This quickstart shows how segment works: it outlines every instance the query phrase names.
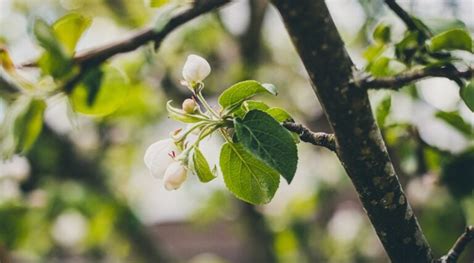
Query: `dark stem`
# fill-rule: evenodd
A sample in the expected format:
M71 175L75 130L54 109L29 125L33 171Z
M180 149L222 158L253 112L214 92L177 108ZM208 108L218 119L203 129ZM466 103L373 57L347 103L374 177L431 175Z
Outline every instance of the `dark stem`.
M408 30L412 31L416 31L420 33L424 38L428 38L431 34L427 29L423 28L418 24L415 21L412 16L408 13L394 0L385 0L385 2L390 9L402 20L408 29Z
M286 122L282 125L290 131L294 132L298 134L301 141L313 144L313 145L325 147L330 150L336 152L336 144L334 134L329 134L322 132L313 132L301 124L290 122Z
M337 146L336 150L339 158L355 187L361 201L376 232L392 262L431 262L433 258L430 248L402 189L392 164L380 131L375 122L369 102L367 91L356 87L351 81L354 66L346 51L342 40L323 0L302 0L298 1L284 0L273 0L275 5L280 13L289 32L291 38L312 82L314 91L317 95L336 137Z
M360 87L368 89L390 89L397 90L401 88L406 85L419 80L430 77L443 77L454 80L459 78L468 79L472 78L474 75L474 68L470 68L463 71L459 71L454 68L450 67L439 67L435 68L428 68L416 69L404 72L394 76L386 77L381 77L377 78L369 77L359 80L355 80L355 84Z
M465 231L456 241L453 246L447 254L440 259L440 262L445 263L456 263L459 257L465 249L469 242L473 240L474 238L474 227L472 226L468 226Z
M75 62L80 65L91 65L98 64L118 54L132 51L151 41L158 45L163 41L166 36L178 27L199 16L222 6L230 2L230 0L208 0L206 1L200 1L191 8L190 9L172 17L160 31L157 31L152 27L144 29L125 39L79 53L74 58ZM37 66L36 62L32 62L21 65L23 67Z

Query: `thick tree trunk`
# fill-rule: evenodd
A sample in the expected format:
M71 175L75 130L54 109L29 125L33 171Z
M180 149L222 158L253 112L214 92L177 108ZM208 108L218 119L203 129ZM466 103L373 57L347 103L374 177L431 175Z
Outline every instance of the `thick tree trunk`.
M309 74L315 91L336 136L337 148L337 153L346 171L350 177L359 195L361 201L388 255L393 262L429 262L433 260L430 248L402 189L390 159L379 129L374 120L370 106L367 92L350 84L353 73L354 66L345 49L344 44L336 28L328 10L323 0L274 0L273 2L279 11L289 32L291 38Z

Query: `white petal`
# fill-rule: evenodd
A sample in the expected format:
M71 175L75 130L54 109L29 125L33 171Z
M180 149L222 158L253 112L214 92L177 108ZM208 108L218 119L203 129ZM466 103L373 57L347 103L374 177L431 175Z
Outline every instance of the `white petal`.
M187 172L185 167L179 162L176 161L169 165L165 172L164 179L165 188L168 190L177 190L186 179L187 177Z
M211 70L211 68L208 62L203 58L199 56L195 55L188 55L187 59L183 68L182 74L184 79L189 82L199 82L203 80L210 74Z
M169 165L174 162L173 158L169 154L174 151L177 155L179 152L172 139L164 139L166 140L161 140L154 143L148 147L145 153L144 157L144 161L147 168L151 171L152 175L158 178L162 178L164 174Z

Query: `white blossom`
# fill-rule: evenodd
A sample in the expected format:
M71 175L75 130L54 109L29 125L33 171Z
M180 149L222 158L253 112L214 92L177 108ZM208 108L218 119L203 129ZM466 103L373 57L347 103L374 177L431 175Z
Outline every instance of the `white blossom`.
M211 68L208 62L203 58L199 56L195 55L189 55L184 65L182 73L184 79L189 83L194 83L203 81L210 73L211 72Z
M150 171L152 175L158 178L162 178L164 176L165 172L170 165L176 161L172 158L179 153L179 151L172 139L163 139L165 140L160 140L154 143L148 147L146 151L144 156L144 160L145 164Z
M180 162L176 161L172 163L171 163L165 172L164 179L165 188L168 190L177 190L186 179L187 177L187 172L186 167L181 164Z

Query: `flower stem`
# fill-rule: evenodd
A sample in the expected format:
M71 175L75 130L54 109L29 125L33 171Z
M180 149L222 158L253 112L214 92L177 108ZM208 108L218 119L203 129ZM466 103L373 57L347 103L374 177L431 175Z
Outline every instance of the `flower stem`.
M230 138L228 134L227 134L223 128L220 128L220 132L226 142L231 143L232 143L232 138Z
M196 97L202 104L207 111L211 113L214 117L219 118L219 116L212 108L207 102L204 97L203 97L201 92L197 92L199 93L196 93Z

